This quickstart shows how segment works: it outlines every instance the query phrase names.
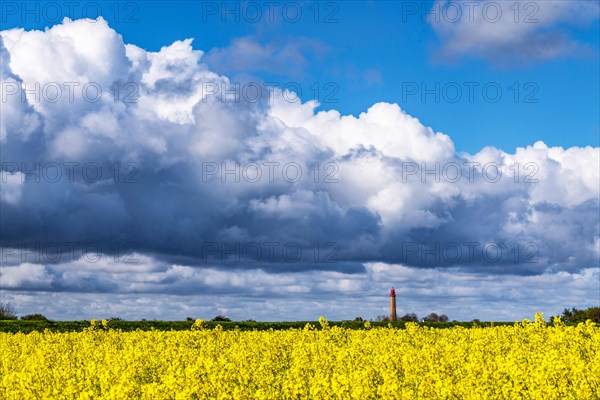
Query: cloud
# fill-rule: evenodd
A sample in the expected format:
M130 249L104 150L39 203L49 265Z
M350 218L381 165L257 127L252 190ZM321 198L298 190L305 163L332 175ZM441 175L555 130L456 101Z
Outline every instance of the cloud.
M338 272L319 272L300 271L274 274L259 270L237 270L233 273L219 268L194 268L177 265L159 265L145 259L141 264L124 270L117 264L107 262L94 268L71 265L44 267L32 264L2 269L2 280L8 288L18 286L18 290L5 290L4 299L18 305L19 314L40 312L51 318L90 319L116 316L134 319L148 318L181 320L188 316L207 319L221 313L237 320L252 318L259 320L314 320L323 314L331 320L353 319L358 316L369 318L387 314L387 295L391 285L396 288L399 315L415 311L422 318L432 312L443 313L456 320L489 319L500 321L513 321L531 317L536 312L543 311L546 318L559 314L566 305L595 306L597 294L598 269L591 268L575 273L560 272L531 276L509 275L498 276L492 273L471 274L455 269L423 269L394 264L367 263L365 274L346 274ZM36 295L36 290L44 290L43 296Z
M368 85L374 85L372 86L384 84L383 83L383 77L381 72L379 69L371 68L365 71L362 75L362 76L364 80Z
M134 293L192 295L196 289L219 295L234 289L253 297L297 294L326 300L329 292L359 295L374 264L399 265L416 271L434 268L500 277L522 277L575 276L598 266L599 219L599 149L590 147L549 147L541 142L507 153L489 146L474 154L457 154L450 136L429 128L395 104L377 103L356 117L333 110L317 112L318 102L300 102L292 93L275 89L254 102L241 93L231 97L218 92L235 90L228 77L212 70L203 51L195 50L191 39L180 40L153 53L125 42L101 17L96 22L67 20L43 32L15 29L1 32L2 82L7 97L2 107L1 145L2 195L1 244L10 266L2 269L1 288L17 293L28 291L118 293L128 305ZM48 58L60 58L61 63L47 63ZM274 299L265 309L279 307Z
M12 173L5 171L0 171L0 177L2 185L0 189L0 201L10 205L16 206L19 202L21 197L22 189L25 179L25 175L20 172L16 172Z
M501 2L491 1L471 2L459 0L436 0L427 16L428 23L432 26L440 41L440 46L433 59L449 62L456 62L464 58L479 58L504 67L540 62L557 58L593 54L593 48L575 37L573 29L584 27L598 20L600 9L597 2L579 1L529 1Z
M308 66L312 57L318 57L328 50L326 46L314 39L302 37L293 37L284 42L274 41L264 44L259 41L257 37L251 36L233 39L227 47L211 49L207 54L204 61L211 69L220 73L232 75L241 73L245 74L263 72L273 73L278 75L295 76L302 75Z
M48 272L44 266L39 264L22 263L17 266L4 266L0 273L3 288L44 290L52 285L53 277Z

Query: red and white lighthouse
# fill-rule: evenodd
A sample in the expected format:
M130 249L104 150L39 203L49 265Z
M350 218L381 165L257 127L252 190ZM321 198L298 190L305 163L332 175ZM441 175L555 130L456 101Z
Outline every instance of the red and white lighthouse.
M396 299L395 290L392 286L390 293L390 313L389 317L390 321L396 321L397 319L396 306Z

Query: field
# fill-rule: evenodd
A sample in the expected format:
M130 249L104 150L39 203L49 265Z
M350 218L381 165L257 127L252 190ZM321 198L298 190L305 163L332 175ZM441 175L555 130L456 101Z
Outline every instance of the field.
M211 325L199 320L186 330L138 330L126 332L113 326L122 321L94 321L81 331L62 332L0 333L0 398L5 399L119 399L132 398L155 399L236 399L265 398L364 399L368 398L443 399L596 399L600 397L600 327L590 322L569 327L557 321L552 325L546 324L538 314L536 320L500 326L452 326L442 329L408 323L403 328L375 326L368 322L362 323L360 329L332 326L325 320L299 328L259 330L223 329L222 325Z

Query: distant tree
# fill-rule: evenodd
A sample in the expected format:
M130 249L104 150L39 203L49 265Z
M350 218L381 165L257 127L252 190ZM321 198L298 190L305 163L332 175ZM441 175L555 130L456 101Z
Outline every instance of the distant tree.
M419 321L418 316L414 313L408 313L406 314L400 318L401 321L412 322L417 322Z
M109 321L122 321L122 318L118 317L111 317L110 316Z
M257 321L253 319L248 319L243 321L244 322L254 323Z
M12 304L8 302L9 303L0 302L0 320L16 320L17 316L13 305Z
M389 316L384 315L380 315L376 317L376 321L381 322L389 321Z
M31 314L25 315L20 317L21 320L29 320L34 321L32 320L39 321L48 321L48 318L41 314L37 313L33 314Z
M592 320L594 322L599 323L600 321L600 307L591 307L593 308L588 308L587 313L588 319Z
M448 316L444 314L440 315L439 315L436 313L431 313L423 319L423 321L428 322L448 322L449 320Z
M440 317L438 314L434 313L430 313L429 315L424 318L424 322L438 322L440 321Z
M355 318L354 321L361 322L363 322L364 321L362 317L359 316Z
M565 308L560 318L565 322L570 323L575 323L584 322L589 319L595 322L600 322L600 307L591 307L587 309L582 310L575 308L570 309Z
M574 316L574 315L577 310L576 308L573 308L570 310L566 308L565 308L561 316L559 317L565 322L573 322Z
M186 321L194 321L194 319L192 317L188 316L187 318L186 316Z
M474 319L470 322L477 324L481 323L480 322L480 320L478 319Z
M225 322L230 322L231 320L231 319L223 315L220 314L216 316L210 320L216 322L216 321Z

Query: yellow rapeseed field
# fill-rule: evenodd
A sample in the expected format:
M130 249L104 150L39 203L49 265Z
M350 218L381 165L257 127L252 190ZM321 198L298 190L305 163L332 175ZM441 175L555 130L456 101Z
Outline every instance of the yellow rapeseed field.
M121 332L94 321L93 327L83 332L61 333L0 334L0 399L7 399L301 399L367 399L372 398L395 399L600 399L600 328L590 322L576 326L548 326L538 314L534 322L524 321L513 326L435 329L408 323L406 329L372 328L367 321L362 331L328 326L327 321L321 320L322 327L273 331L229 331L205 329L199 319L189 331L149 331Z

